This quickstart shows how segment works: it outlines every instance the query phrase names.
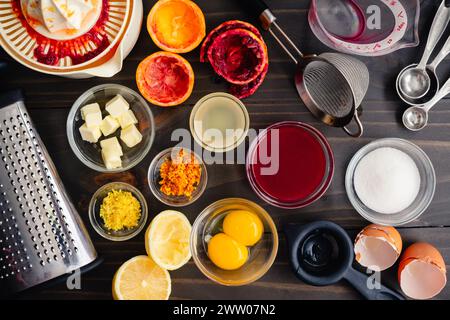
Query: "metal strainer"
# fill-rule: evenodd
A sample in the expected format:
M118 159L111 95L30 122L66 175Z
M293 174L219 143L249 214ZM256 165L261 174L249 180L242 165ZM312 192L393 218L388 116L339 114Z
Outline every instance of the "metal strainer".
M363 133L363 127L359 117L361 110L360 105L368 89L369 83L369 72L365 64L354 58L346 55L333 53L326 53L319 55L304 55L276 22L276 18L265 3L260 0L243 0L244 5L253 13L257 13L264 29L268 30L280 45L297 65L295 80L297 90L301 98L309 110L319 119L327 125L343 128L346 133L353 137L360 137ZM346 127L351 121L353 117L358 127L356 132L351 131Z
M307 107L315 116L328 125L336 127L342 127L347 134L353 137L360 137L363 133L363 127L358 114L363 110L360 106L369 86L369 74L366 66L362 62L347 55L332 53L324 53L319 56L305 57L300 63L295 78L296 87L302 99ZM352 132L346 127L351 121L353 117L359 129L356 132Z
M22 99L20 92L16 91L0 96L0 156L2 160L0 167L0 296L16 293L89 265L98 257L86 230L76 210L68 197L54 166L31 121Z

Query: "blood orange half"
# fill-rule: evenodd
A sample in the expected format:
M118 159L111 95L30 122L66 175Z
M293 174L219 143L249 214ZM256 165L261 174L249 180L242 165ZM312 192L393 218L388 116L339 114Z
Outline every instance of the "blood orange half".
M223 23L218 26L211 31L203 43L201 47L200 54L200 62L207 62L208 58L207 56L209 48L213 42L217 37L219 35L229 30L236 29L245 29L253 33L262 40L262 36L257 28L251 24L243 21L237 20L231 20Z
M189 62L178 54L160 51L152 54L143 60L139 65L136 72L136 80L138 88L142 95L151 103L160 106L166 107L178 105L184 102L192 93L194 82L194 73Z
M152 8L148 16L147 23L147 28L150 35L157 46L163 50L175 53L185 53L191 51L197 47L205 36L206 31L205 20L204 16L200 8L193 2L189 0L159 0Z
M253 95L263 82L268 71L269 64L266 64L265 67L259 76L254 80L247 84L241 85L231 84L229 88L229 92L233 95L239 99L243 99Z
M261 74L267 63L268 59L265 43L251 31L244 29L233 29L222 33L216 37L208 50L208 58L215 72L230 83L240 85L249 83L256 79Z

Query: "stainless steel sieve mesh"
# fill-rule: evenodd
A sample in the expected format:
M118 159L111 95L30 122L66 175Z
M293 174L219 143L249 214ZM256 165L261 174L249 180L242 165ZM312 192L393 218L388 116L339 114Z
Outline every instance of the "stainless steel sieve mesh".
M369 87L369 73L365 64L358 60L346 55L331 53L325 53L318 56L303 56L298 65L297 72L295 78L296 86L300 96L308 109L318 118L329 126L342 127L346 133L353 137L360 137L363 133L363 127L358 115L362 110L361 103ZM347 127L353 118L357 126L357 131L351 131Z
M306 65L303 76L304 78L304 85L317 109L325 113L337 118L347 117L352 111L354 101L352 92L349 87L342 73L338 72L330 63L319 60L315 60Z
M8 294L18 292L62 275L89 264L96 259L97 254L86 230L76 210L68 197L54 166L32 123L19 93L16 92L0 97L0 156L2 161L0 168L0 294Z
M342 54L330 53L324 53L318 56L326 60L336 68L344 77L353 93L354 98L356 107L360 106L366 94L369 87L370 79L369 72L367 66L361 61L350 56Z

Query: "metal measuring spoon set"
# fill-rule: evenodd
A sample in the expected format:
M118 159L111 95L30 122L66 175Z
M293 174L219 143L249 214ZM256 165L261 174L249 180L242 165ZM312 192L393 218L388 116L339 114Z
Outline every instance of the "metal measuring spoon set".
M443 0L433 21L423 55L419 63L405 67L398 75L396 83L396 89L399 96L404 102L412 106L406 110L403 116L403 123L406 128L412 131L418 131L424 128L428 122L428 113L433 106L450 93L450 78L441 89L440 83L436 73L436 70L439 65L450 53L450 35L444 45L431 63L428 62L439 41L443 35L450 21L450 1Z

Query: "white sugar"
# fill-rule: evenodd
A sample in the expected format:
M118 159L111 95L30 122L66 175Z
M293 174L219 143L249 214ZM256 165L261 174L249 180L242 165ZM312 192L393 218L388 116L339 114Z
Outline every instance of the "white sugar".
M354 176L354 184L355 190L360 200L369 208L379 213L386 214L392 214L397 213L409 207L416 198L419 192L421 180L420 174L416 164L410 156L396 148L384 147L375 150L369 153L361 159L356 168Z

